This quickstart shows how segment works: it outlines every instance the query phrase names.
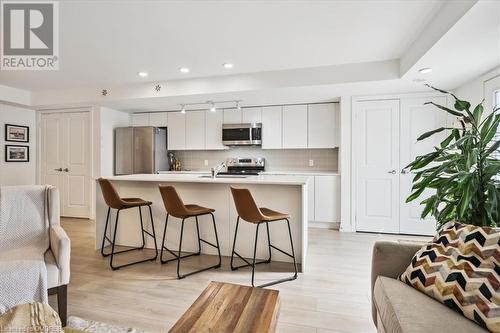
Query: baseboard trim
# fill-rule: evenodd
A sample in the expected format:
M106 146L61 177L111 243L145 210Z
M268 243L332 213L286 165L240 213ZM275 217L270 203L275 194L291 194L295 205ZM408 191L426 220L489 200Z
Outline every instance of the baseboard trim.
M339 230L340 228L340 222L319 222L309 221L308 223L308 227L313 228L328 229Z

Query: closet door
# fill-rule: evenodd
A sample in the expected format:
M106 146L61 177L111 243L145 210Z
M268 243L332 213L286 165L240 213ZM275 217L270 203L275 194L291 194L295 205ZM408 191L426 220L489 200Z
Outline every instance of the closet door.
M90 184L91 161L90 150L90 112L55 112L41 115L41 129L40 133L41 143L40 149L41 163L41 183L56 186L60 192L60 204L61 216L89 218L91 205Z
M361 231L395 233L399 232L399 128L399 100L383 100L379 101L367 101L357 102L354 107L355 119L353 138L355 142L356 186L356 230Z
M63 126L60 112L51 114L42 114L40 118L41 124L41 130L40 135L41 141L40 145L41 149L39 153L41 161L41 184L45 184L52 185L60 189L62 188L62 176L64 160L63 155L63 148L60 143L63 139L63 135L62 130Z
M62 214L66 216L85 218L89 218L90 206L90 164L90 144L91 140L90 135L90 116L89 112L63 113L62 118L64 122L63 129L63 138L62 143L64 160L62 176L63 184L61 194Z
M407 234L412 234L431 235L435 234L436 228L435 219L429 216L425 220L421 219L421 213L424 207L420 202L432 194L432 190L426 190L421 197L410 203L405 203L407 197L410 196L414 174L405 169L408 164L414 160L417 156L426 154L432 151L446 137L448 133L445 131L419 142L416 139L422 134L428 131L441 127L445 127L447 123L447 114L443 111L431 105L424 105L424 103L431 101L441 105L446 105L446 97L437 97L435 98L409 98L401 100L401 111L400 166L399 171L401 172L400 179L400 233Z

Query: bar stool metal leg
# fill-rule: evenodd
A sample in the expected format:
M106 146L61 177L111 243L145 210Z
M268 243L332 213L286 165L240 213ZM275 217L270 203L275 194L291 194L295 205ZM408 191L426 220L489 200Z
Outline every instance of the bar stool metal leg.
M203 241L212 246L217 248L219 260L217 268L221 267L221 254L220 247L219 243L217 230L215 220L213 213L210 213L210 216L211 214L214 229L216 241L216 246L215 246L212 244L203 240Z
M166 243L166 232L169 218L169 214L167 214L163 236L161 252L160 256L160 260L162 264L165 264L169 262L178 260L178 254L177 254L171 250L165 245ZM201 251L200 247L197 252L191 253L183 256L179 259L183 259L188 257L200 255ZM170 259L164 260L163 259L163 250L165 250L169 252L174 257ZM180 241L181 243L182 241L182 234L181 232Z
M108 208L108 214L104 234L101 250L101 253L103 257L111 256L110 263L110 267L114 270L120 269L120 268L140 263L148 261L153 261L157 259L158 253L154 224L151 208L152 207L148 206L149 208L151 225L152 227L152 233L150 233L144 229L142 218L141 207L137 207L139 208L141 224L141 234L143 241L143 245L140 247L134 247L127 249L119 251L115 251L116 237L117 232L119 224L119 214L122 209L118 209L116 215L115 222L115 226L113 234L113 238L111 241L107 236L107 229L109 222L109 218L110 208ZM151 258L146 259L125 264L117 266L113 265L114 255L119 254L136 250L142 250L145 246L145 242L144 233L145 233L152 237L154 241L155 249L155 256ZM108 240L111 244L111 253L104 253L105 240Z
M213 223L216 241L216 245L200 237L198 221L198 215L194 216L196 225L198 240L198 252L192 253L182 256L182 246L185 218L182 219L178 253L174 253L173 251L169 249L165 246L166 238L166 232L168 221L169 215L167 215L163 237L160 258L161 263L164 264L176 260L177 262L177 275L178 279L181 279L191 275L215 268L221 268L221 255L216 226L215 219L212 213L210 213ZM217 264L204 268L184 274L181 274L180 269L181 260L188 257L200 255L201 251L201 241L217 249L219 259ZM164 249L171 253L174 257L163 261L163 251Z
M230 267L231 265L231 270L236 270L240 268L246 267L253 266L254 264L250 262L239 254L239 253L235 251L235 247L238 230L239 222L240 222L240 218L238 215L237 221L233 243L231 258ZM272 245L270 243L269 228L267 229L268 235L269 259L264 260L255 262L255 265L264 263L269 263L271 260L271 249ZM238 266L234 266L233 261L234 263L234 255L235 255L240 259L246 263ZM258 226L261 223L257 224L257 228L258 230Z
M281 283L288 281L295 280L298 276L298 272L294 249L289 219L284 219L287 223L290 241L291 248L292 254L288 253L270 243L270 236L268 222L266 221L257 223L256 229L254 246L253 253L253 259L251 263L240 255L235 251L236 238L238 229L239 221L239 217L238 217L235 231L235 235L233 244L233 248L231 258L231 269L234 270L244 267L252 266L252 276L251 281L252 287L256 287L260 288L269 286ZM270 254L272 248L292 258L294 266L294 274L293 276L277 280L267 283L256 286L254 285L255 273L255 267L257 264L266 263L270 262L271 254L268 260L260 261L256 261L256 253L258 241L258 236L259 228L262 223L266 223L266 227L268 234L268 246ZM239 266L233 266L233 261L234 253L242 260L247 263Z

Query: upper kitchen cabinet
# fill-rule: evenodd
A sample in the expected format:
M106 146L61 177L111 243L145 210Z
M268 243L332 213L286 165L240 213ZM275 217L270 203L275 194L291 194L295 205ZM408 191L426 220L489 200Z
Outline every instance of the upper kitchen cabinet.
M282 106L270 106L268 107L262 107L262 149L283 149L282 138Z
M223 122L227 124L230 123L241 123L242 121L242 110L234 109L226 109L224 110L223 111Z
M149 114L149 126L160 127L167 127L168 121L168 112L154 112Z
M205 111L190 111L185 114L186 122L185 129L186 127L186 149L195 150L200 149L205 149Z
M254 107L250 108L246 108L242 109L242 123L261 123L262 121L262 108L260 107Z
M205 148L208 150L221 150L226 148L222 143L222 133L223 115L223 111L217 110L216 112L212 112L208 111L205 112Z
M324 104L312 104L308 105L308 148L334 148L339 146L339 120L337 104L332 103Z
M150 126L149 124L150 114L148 113L137 113L131 115L131 126L137 127L142 126Z
M297 149L308 148L308 105L284 105L282 111L283 148L288 149Z
M186 114L179 112L168 112L168 116L167 118L168 124L168 128L167 132L168 136L168 150L184 150L186 146Z

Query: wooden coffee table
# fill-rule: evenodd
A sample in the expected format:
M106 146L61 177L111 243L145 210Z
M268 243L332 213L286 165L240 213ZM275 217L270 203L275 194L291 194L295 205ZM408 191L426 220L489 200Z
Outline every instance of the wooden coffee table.
M182 316L169 332L181 333L208 332L239 332L237 333L248 332L262 333L269 332L275 332L280 303L279 291L218 282L211 282L198 298Z

